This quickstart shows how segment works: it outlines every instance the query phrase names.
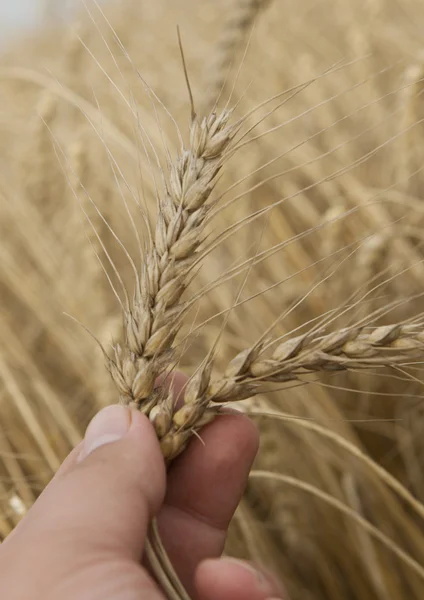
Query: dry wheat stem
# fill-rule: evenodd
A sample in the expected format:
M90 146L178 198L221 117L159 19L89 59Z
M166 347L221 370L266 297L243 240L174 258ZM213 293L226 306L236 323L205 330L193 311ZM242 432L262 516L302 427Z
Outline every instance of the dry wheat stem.
M174 569L171 563L161 540L156 519L154 519L151 524L148 539L146 545L146 556L149 562L150 567L161 588L166 592L168 600L190 600L190 598L185 590Z
M387 587L382 574L376 550L367 531L358 526L358 538L368 569L372 583L380 600L385 600L388 595ZM343 489L352 508L357 514L363 516L364 508L357 487L358 487L354 477L349 473L345 473L342 478Z
M137 149L129 138L104 115L99 113L91 103L55 79L47 76L42 73L31 69L20 67L2 67L0 70L0 78L28 82L47 90L79 109L83 115L87 118L91 115L92 122L97 122L110 136L132 159L137 160Z
M267 418L280 420L296 427L297 426L311 431L332 441L339 446L361 461L396 493L424 520L424 505L415 499L405 486L403 485L387 471L367 455L357 446L337 433L314 422L298 417L267 408L266 411L253 408L247 408L245 412L249 415L254 415Z
M277 473L257 470L250 473L250 477L254 479L271 479L296 488L314 496L341 512L353 520L367 532L381 542L381 544L394 553L398 558L412 569L420 578L424 580L424 568L414 559L404 551L386 535L352 509L336 498L325 492L313 485L294 477Z
M326 256L321 258L300 270L274 283L242 300L237 301L233 306L223 309L209 317L204 321L195 326L195 327L191 333L196 332L215 319L259 297L275 289L280 286L289 282L300 274L326 261L330 256ZM226 281L224 273L221 277L213 281L210 287L206 286L193 296L189 304L193 304L212 290L221 285L222 280ZM331 256L335 256L354 244L349 244L349 245L334 252L333 252ZM330 313L334 313L337 309L331 309ZM326 315L321 315L315 319L320 319ZM301 296L304 301L306 294ZM252 262L253 263L256 257L253 257ZM311 293L311 290L306 293ZM315 286L312 291L314 291Z
M314 157L302 163L295 165L261 180L253 186L245 190L240 194L233 197L226 203L219 205L215 211L211 214L211 218L235 202L268 183L294 172L334 154L339 150L357 141L393 118L400 109L395 109L378 122L371 125L353 136L351 135L345 140L325 151L321 152L318 158ZM336 120L328 126L322 128L313 134L270 159L251 172L230 185L227 189L220 194L221 199L242 183L262 170L276 163L283 158L289 155L335 127L364 110L395 94L399 90L395 90L380 97L372 102L365 104L346 115ZM309 114L354 88L349 88L340 93L331 97L274 127L242 143L238 142L234 150L238 150L242 147L299 120L301 117L305 117ZM251 129L257 127L256 123Z
M406 132L402 132L391 137L357 159L351 162L348 166L339 168L332 173L304 187L300 190L289 195L281 198L271 205L259 209L241 221L233 224L224 232L225 235L224 240L228 238L230 234L239 230L239 228L265 214L282 204L314 189L325 182L335 179L361 165L377 153L386 147L395 140L401 137ZM279 173L273 174L232 198L219 206L216 213L226 209L235 202L262 186L281 177L331 155L344 146L348 145L352 139L359 138L365 133L370 131L374 128L374 124L366 130L359 133L354 138L350 137L324 153L321 153L319 159L314 158L297 165L290 167ZM398 180L390 186L379 191L367 201L369 206L373 200L379 197L388 190L398 186L400 182ZM301 146L309 140L307 138L281 155L283 156ZM345 213L346 215L359 209L365 206L356 206ZM411 131L416 126L423 122L424 118L410 126ZM423 167L419 167L412 175L414 175L421 171ZM227 190L220 195L220 199L229 191ZM214 212L211 216L215 216Z
M330 175L323 178L304 187L300 190L281 198L270 205L259 209L236 222L231 224L212 241L198 258L198 263L207 255L247 225L252 223L259 218L265 216L277 207L306 193L311 191L319 185L331 180L341 174L341 170L337 170ZM257 261L264 260L288 245L300 240L315 232L326 227L329 223L321 223L287 240L282 241L252 258L247 259L226 273L227 278L232 273L238 274L243 266L249 265L253 260ZM380 190L367 200L366 204L355 206L347 210L343 216L345 218L381 202L380 197L387 191L399 184L395 183L383 190ZM247 194L244 192L222 205L222 208L226 208L231 205L234 201L242 198ZM267 181L264 180L258 184L254 186L248 191L252 191ZM424 168L420 167L414 174L416 174ZM274 175L269 178L274 180Z
M166 595L167 600L182 600L174 584L174 580L170 579L162 562L163 555L159 550L152 542L148 536L145 547L145 554L151 571L159 584Z
M91 0L98 11L109 30L122 53L132 68L137 77L141 82L151 101L161 135L163 134L157 115L155 102L163 109L173 124L177 133L180 144L183 146L183 141L180 129L176 120L170 111L155 92L142 75L140 71L136 66L113 26L97 0ZM120 71L114 55L105 38L101 33L95 20L92 16L85 1L86 0L82 0L85 8L102 39L116 67ZM100 63L98 65L103 73L104 70ZM126 83L125 77L123 80Z
M327 226L329 223L322 223L285 240L284 240L262 251L247 259L243 256L242 260L232 267L228 268L217 278L199 290L190 302L196 301L212 290L239 275L246 270L251 270L252 266L257 266L262 262L270 258L282 250L295 243L307 238L310 234L315 233ZM219 239L230 230L235 233L233 225L230 225L224 233L218 235L197 259L197 263L201 263L204 258L221 243L226 240L229 236ZM329 258L329 255L314 261L292 275L275 283L269 287L270 290L315 266ZM353 247L352 256L359 248L359 243L363 240L361 238L339 249L332 254L335 256L347 249ZM346 212L342 217L345 217L360 209L356 207ZM240 229L247 224L247 220L243 220L246 222L240 222L235 224ZM270 206L261 215L255 213L257 216L268 215ZM323 283L323 280L317 283L317 287ZM363 239L367 239L370 235L366 235ZM260 293L266 293L266 290Z
M298 122L320 108L340 98L344 95L355 90L392 69L394 65L390 65L368 77L336 93L306 109L300 113L258 134L243 141L260 123L268 118L275 112L307 88L320 78L308 81L299 89L295 89L291 95L271 110L257 122L251 126L243 134L237 142L236 148L239 149L283 128L290 124ZM366 109L370 108L395 95L402 89L410 87L411 83L405 86L392 90L369 102L365 103L339 118L329 125L323 128L306 140L301 142L301 145L315 138L325 131L328 131L337 125L339 125L353 116L357 115ZM372 131L389 119L392 113L387 113L382 121L373 124L368 128L357 136L349 137L346 143L349 143L365 133ZM270 163L275 162L279 157L270 158ZM398 112L402 109L396 108L394 112ZM326 76L324 72L320 77Z

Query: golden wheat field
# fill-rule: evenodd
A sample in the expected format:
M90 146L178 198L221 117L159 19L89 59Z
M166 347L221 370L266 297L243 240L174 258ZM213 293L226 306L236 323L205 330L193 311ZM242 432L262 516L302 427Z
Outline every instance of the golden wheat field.
M154 422L165 456L174 459L203 424L214 418L220 406L230 404L249 413L260 428L261 448L245 494L231 528L226 551L265 564L281 577L292 600L418 600L424 597L424 418L422 362L424 358L424 45L424 4L418 0L330 0L295 2L291 0L125 0L106 6L87 0L76 19L62 30L53 25L15 44L0 59L0 537L4 538L27 511L71 449L80 441L89 420L100 407L118 401L137 404ZM184 408L177 410L151 389L157 376L176 368L191 376Z

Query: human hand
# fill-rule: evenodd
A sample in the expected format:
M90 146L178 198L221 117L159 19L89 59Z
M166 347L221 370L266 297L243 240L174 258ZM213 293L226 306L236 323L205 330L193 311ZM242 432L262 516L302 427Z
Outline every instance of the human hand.
M101 411L89 425L84 441L72 452L27 515L0 547L1 597L13 600L162 600L164 596L143 564L142 560L148 526L153 516L157 516L161 538L179 577L191 596L200 600L263 600L282 596L282 592L273 580L246 564L221 557L229 522L241 497L258 445L258 434L252 423L242 415L230 414L220 417L202 431L202 442L195 439L183 455L176 460L167 473L156 436L148 419L139 412L119 406L111 406Z

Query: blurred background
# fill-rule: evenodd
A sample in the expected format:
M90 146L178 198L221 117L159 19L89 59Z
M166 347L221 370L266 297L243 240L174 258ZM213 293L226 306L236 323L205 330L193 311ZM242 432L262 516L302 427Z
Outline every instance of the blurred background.
M16 0L14 3L7 0L1 0L0 5L0 38L2 46L6 40L20 30L27 30L37 25L40 21L42 16L45 11L45 3L39 2L32 0Z
M13 3L8 0L0 0L0 47L2 47L16 37L36 29L46 22L60 22L68 18L76 10L77 6L83 4L77 0L15 0Z

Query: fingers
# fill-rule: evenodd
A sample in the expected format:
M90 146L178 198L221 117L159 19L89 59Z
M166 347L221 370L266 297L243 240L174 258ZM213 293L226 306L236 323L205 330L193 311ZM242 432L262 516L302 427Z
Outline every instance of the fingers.
M196 571L195 580L196 589L199 600L245 600L277 600L277 598L288 600L279 584L269 575L255 569L248 563L227 558L206 560L201 563Z
M250 469L257 452L259 436L255 426L245 416L238 414L227 414L219 417L201 432L201 441L194 438L188 449L169 470L167 496L158 518L162 539L179 576L190 594L193 590L193 579L195 570L200 560L211 557L218 557L222 552L229 523L244 491Z
M78 456L75 451L35 504L10 543L19 543L20 535L35 539L43 539L43 553L52 553L60 542L62 559L66 540L66 553L70 556L92 551L140 559L149 521L158 510L164 496L165 484L165 472L164 463L154 431L147 418L138 412L116 405L102 410L90 424Z

